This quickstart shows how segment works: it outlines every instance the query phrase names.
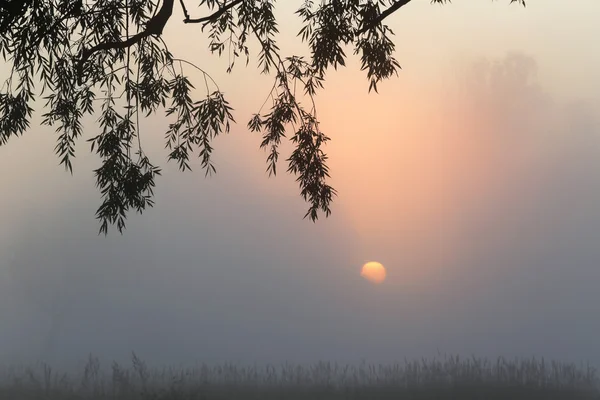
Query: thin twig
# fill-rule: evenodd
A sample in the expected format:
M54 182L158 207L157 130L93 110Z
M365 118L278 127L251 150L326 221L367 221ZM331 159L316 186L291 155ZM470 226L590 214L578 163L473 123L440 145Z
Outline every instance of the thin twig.
M199 18L192 19L186 15L186 19L182 22L187 23L198 23L210 21L213 21L217 19L224 13L230 9L243 2L245 0L235 0L230 3L223 6L211 15ZM184 14L188 13L184 6Z

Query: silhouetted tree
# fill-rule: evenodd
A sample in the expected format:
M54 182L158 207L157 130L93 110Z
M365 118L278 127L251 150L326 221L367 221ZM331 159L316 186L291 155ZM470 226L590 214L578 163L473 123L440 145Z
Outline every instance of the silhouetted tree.
M101 223L100 232L106 234L110 223L123 231L127 214L131 209L141 212L153 203L153 188L160 169L149 161L140 145L138 119L163 109L172 119L165 137L170 159L176 161L182 170L190 169L189 158L196 150L207 174L215 171L211 158L211 139L223 132L227 132L234 121L231 107L217 86L202 69L184 60L174 58L161 36L165 26L173 17L175 0L1 0L0 5L0 51L4 60L9 63L10 75L0 90L0 146L29 128L35 97L45 94L43 124L56 126L58 137L56 152L65 168L71 172L76 140L82 135L82 116L97 113L101 133L89 139L92 149L102 158L102 165L94 171L103 200L95 215ZM326 69L345 65L344 47L350 45L361 58L362 69L367 71L369 90L377 90L377 83L397 73L399 65L393 54L392 32L383 21L411 0L302 0L296 13L304 22L299 34L310 48L310 59L294 56L282 57L275 39L279 29L273 13L275 0L198 0L206 15L197 17L190 0L178 0L184 23L199 23L208 30L211 52L230 54L228 72L238 57L250 58L248 42L253 39L259 46L258 63L264 73L274 72L274 85L269 94L272 104L268 113L255 113L248 124L249 130L264 133L261 147L269 150L267 161L269 174L275 174L279 154L278 147L289 125L294 129L290 138L295 147L288 160L288 171L296 175L302 196L310 205L305 217L316 220L320 211L328 215L335 191L326 181L328 177L327 157L321 148L329 139L319 128L313 100L307 108L297 98L305 96L311 100L323 85ZM209 95L200 100L193 100L191 83L183 72L183 65L203 71ZM295 94L298 84L305 94ZM440 4L450 0L430 0ZM509 0L524 4L525 0Z

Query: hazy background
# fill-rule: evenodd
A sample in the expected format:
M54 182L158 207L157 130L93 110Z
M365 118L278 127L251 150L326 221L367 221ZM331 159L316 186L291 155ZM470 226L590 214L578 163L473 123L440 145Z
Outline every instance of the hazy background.
M206 180L197 161L194 173L179 173L175 164L166 164L163 135L168 121L158 115L143 122L145 148L165 169L156 191L157 206L140 217L131 215L125 235L96 236L98 224L93 215L100 201L91 170L100 164L82 139L73 177L65 173L54 153L54 130L34 124L30 132L0 149L0 360L9 363L43 360L61 366L75 365L92 352L105 361L128 359L132 350L151 364L206 362L308 362L320 360L388 362L444 352L486 356L542 355L567 361L588 361L600 366L600 290L600 143L599 130L600 56L593 38L600 37L600 3L596 0L529 0L527 9L501 1L458 1L443 7L416 0L387 20L396 34L397 57L403 68L398 77L381 85L379 95L367 93L368 83L355 58L346 69L329 73L325 89L317 99L323 129L332 139L328 147L333 184L339 191L331 217L316 224L301 220L306 209L292 176L284 174L268 180L259 135L249 133L245 125L267 96L273 78L259 75L254 57L249 67L225 74L226 61L209 56L199 26L181 25L179 8L164 37L175 55L195 62L211 73L234 107L237 124L231 134L215 141L216 176ZM280 43L284 54L307 52L295 35L301 25L293 12L300 2L287 0L278 7L281 27ZM388 280L378 287L359 278L360 265L369 260L381 261L388 269ZM87 136L98 134L91 120ZM189 69L195 82L202 78Z

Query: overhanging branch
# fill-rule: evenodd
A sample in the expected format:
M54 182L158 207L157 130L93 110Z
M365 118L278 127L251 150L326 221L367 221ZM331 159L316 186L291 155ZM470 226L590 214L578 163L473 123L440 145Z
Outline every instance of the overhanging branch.
M88 49L83 49L81 55L77 70L79 82L81 84L85 62L97 51L115 49L121 49L129 47L139 42L143 39L151 35L161 35L167 22L172 15L174 0L164 0L161 8L154 17L149 20L144 30L126 40L106 42L100 43ZM200 23L215 20L228 10L244 1L245 0L234 0L218 9L217 11L210 15L205 17L192 19L189 15L183 0L180 0L181 5L185 16L184 23Z
M411 1L412 0L398 0L373 20L364 25L356 34L362 34L371 29L381 22L386 18ZM510 0L510 3L517 3L521 4L525 7L527 2L524 0ZM449 2L449 0L432 0L432 3L442 3Z
M172 15L174 0L164 0L160 10L148 22L144 30L124 41L116 41L100 43L88 49L83 49L77 70L80 83L82 78L84 65L87 60L97 51L115 49L121 49L129 47L139 42L143 39L151 35L161 35L167 22Z
M356 34L361 34L371 29L381 22L390 15L392 14L402 7L410 2L412 0L398 0L387 9L377 16L376 18L365 25Z
M228 10L243 2L245 0L234 0L227 4L224 5L211 15L205 17L190 19L184 6L184 14L185 16L184 23L198 23L216 20L218 18L224 13ZM182 4L183 6L183 1Z

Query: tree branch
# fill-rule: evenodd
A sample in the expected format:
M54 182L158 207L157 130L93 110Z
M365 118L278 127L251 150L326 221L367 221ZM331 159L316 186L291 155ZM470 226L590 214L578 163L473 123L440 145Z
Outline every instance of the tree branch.
M129 47L139 42L143 39L151 35L161 35L166 24L172 14L174 0L163 0L163 4L157 14L150 19L147 24L145 30L140 32L126 40L122 41L105 42L97 44L89 49L83 49L77 70L80 84L82 79L84 65L91 55L100 50L121 49Z
M377 16L374 20L363 26L357 33L357 35L365 32L369 30L374 27L381 22L390 15L395 12L402 7L410 2L412 0L398 0L387 9Z
M364 33L375 26L380 23L386 18L399 9L410 2L412 0L398 0L378 16L372 21L367 24L357 32L357 35ZM525 7L527 2L524 0L510 0L510 3L517 3L521 4ZM432 0L432 3L444 3L449 2L449 0Z
M182 8L184 15L185 19L184 21L189 19L190 18L186 7L185 4L184 0L180 0L180 4Z
M83 75L83 70L85 62L97 51L115 49L120 49L127 48L139 42L143 39L151 35L161 35L163 31L164 27L171 16L173 10L174 0L163 0L163 4L157 14L150 19L146 25L146 29L140 32L126 40L122 41L102 42L88 49L82 49L81 58L77 67L78 80L81 85ZM184 23L197 23L215 20L228 10L244 1L245 0L235 0L223 6L211 15L205 17L193 19L189 18L189 16L183 0L180 0L185 15Z
M187 15L183 22L186 23L198 23L216 20L218 18L224 13L228 10L243 2L245 0L234 0L231 2L223 6L211 15L204 17L192 19ZM187 14L187 12L184 7L184 12Z

